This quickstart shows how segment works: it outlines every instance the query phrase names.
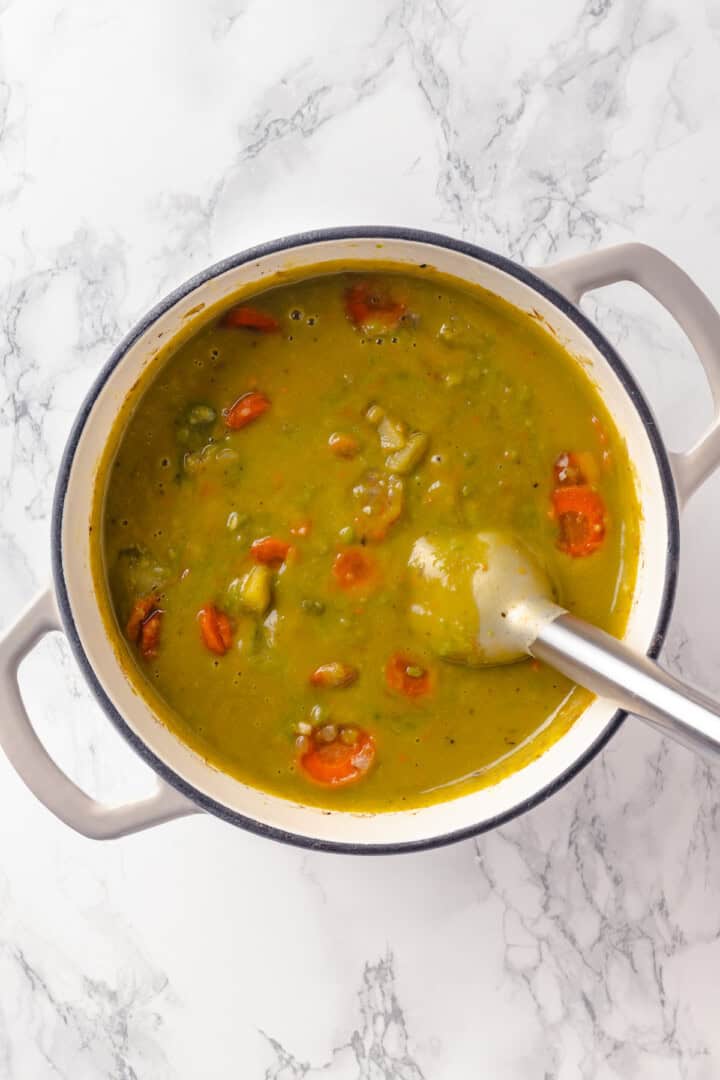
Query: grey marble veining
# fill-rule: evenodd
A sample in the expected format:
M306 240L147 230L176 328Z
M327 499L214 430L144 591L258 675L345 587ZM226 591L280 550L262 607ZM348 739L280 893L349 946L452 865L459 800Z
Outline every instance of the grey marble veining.
M515 0L493 5L455 0L293 0L210 0L204 4L107 0L3 0L0 13L0 619L4 624L49 576L48 525L54 478L64 441L83 394L112 347L150 305L193 271L242 247L292 230L343 223L413 224L468 238L534 266L611 242L639 238L666 250L719 304L720 8L715 0ZM10 1080L228 1080L233 1079L424 1080L550 1080L711 1080L720 1074L716 973L720 962L720 773L631 720L596 761L551 801L494 834L436 852L387 860L313 855L273 845L210 820L192 819L104 847L74 836L39 806L0 757L0 1077ZM146 789L149 774L101 717L61 639L51 639L26 661L22 684L38 730L66 769L94 794L117 799ZM688 446L712 416L703 376L680 332L653 302L631 287L617 286L588 298L587 310L620 349L645 389L672 448ZM674 671L720 694L715 612L720 604L720 480L714 478L686 510L678 600L664 658Z

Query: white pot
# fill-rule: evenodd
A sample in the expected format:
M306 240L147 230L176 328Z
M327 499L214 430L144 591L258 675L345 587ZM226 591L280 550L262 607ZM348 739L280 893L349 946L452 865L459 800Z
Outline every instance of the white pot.
M679 507L720 462L720 426L717 421L695 449L684 455L668 455L644 397L614 349L575 305L586 290L620 280L633 280L655 295L684 327L704 365L713 392L720 391L720 316L680 268L655 250L636 243L612 248L533 272L490 252L444 237L406 229L331 229L287 238L232 257L190 280L150 312L115 351L85 400L70 437L57 484L52 527L54 586L37 598L0 642L0 744L29 787L63 821L88 837L105 838L123 835L184 815L206 811L259 833L314 847L359 852L398 851L432 846L484 831L538 804L584 766L619 726L623 718L607 700L596 699L558 741L539 758L493 786L428 808L377 814L319 810L266 794L214 769L160 722L131 686L105 630L91 582L89 529L95 471L121 404L157 346L178 331L185 313L199 304L210 305L247 283L258 283L289 267L376 258L411 264L426 263L461 280L481 285L523 310L537 312L573 354L581 357L624 438L636 470L642 514L642 534L638 576L625 641L653 657L659 651L671 612L678 564ZM89 798L55 765L35 735L18 692L16 669L23 656L47 631L63 629L84 674L108 716L159 778L147 800L111 808Z

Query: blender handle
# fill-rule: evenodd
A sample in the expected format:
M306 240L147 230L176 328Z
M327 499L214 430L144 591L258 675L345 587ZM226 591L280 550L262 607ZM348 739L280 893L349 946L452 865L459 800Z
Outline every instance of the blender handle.
M649 658L636 652L604 631L562 611L558 616L543 621L535 639L527 648L531 654L591 691L612 701L621 708L642 719L660 732L692 750L701 752L716 762L720 751L720 704L702 692L678 680Z

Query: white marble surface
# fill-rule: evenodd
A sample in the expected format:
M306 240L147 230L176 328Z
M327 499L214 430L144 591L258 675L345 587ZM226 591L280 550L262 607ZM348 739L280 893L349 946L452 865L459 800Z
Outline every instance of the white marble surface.
M250 243L309 226L346 223L410 224L449 232L534 264L620 240L643 238L679 260L719 304L720 8L716 0L508 0L501 4L447 0L174 0L0 0L0 620L5 623L49 576L48 522L54 477L66 433L87 386L115 343L150 304L195 270ZM713 1078L720 1075L717 974L720 957L720 773L630 722L595 763L548 804L494 834L434 853L385 859L303 854L199 817L103 847L78 837L50 817L0 758L0 1077L10 1080L226 1080L390 1080ZM93 792L108 798L144 790L149 775L103 721L61 641L49 640L28 660L22 680L38 727L63 764ZM689 443L711 410L697 363L671 320L632 287L614 287L587 305L639 375L673 447ZM686 512L678 603L666 653L670 667L720 693L715 611L720 603L720 480L713 480Z

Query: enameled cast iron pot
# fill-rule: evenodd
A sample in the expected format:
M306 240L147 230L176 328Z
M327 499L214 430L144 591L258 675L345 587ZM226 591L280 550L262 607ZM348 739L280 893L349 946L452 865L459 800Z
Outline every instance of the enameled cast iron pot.
M0 641L0 745L33 793L64 822L92 839L118 837L194 813L207 812L261 834L307 846L351 852L392 852L424 848L466 837L494 827L544 800L589 762L625 719L608 700L596 699L557 743L529 765L495 785L433 807L382 814L330 812L289 802L253 789L214 769L158 721L149 706L132 690L102 623L90 572L89 522L96 469L119 408L158 345L176 333L189 309L212 304L250 282L258 284L287 267L307 266L320 271L326 262L379 259L411 264L427 264L467 282L479 284L523 310L537 313L574 355L583 360L626 442L636 469L642 513L642 533L638 577L625 641L654 658L661 647L673 604L678 562L680 508L720 462L720 418L690 453L671 455L665 448L648 405L618 354L576 305L587 290L622 280L634 281L655 296L683 327L700 357L718 409L720 405L720 316L686 274L659 252L637 243L619 246L532 271L491 252L442 236L405 229L347 228L292 236L236 255L204 271L166 298L135 327L109 360L80 409L61 464L52 517L53 586L38 596ZM88 797L57 767L36 736L18 691L17 664L46 632L63 629L82 671L109 719L157 774L156 788L148 798L127 805L107 806Z

